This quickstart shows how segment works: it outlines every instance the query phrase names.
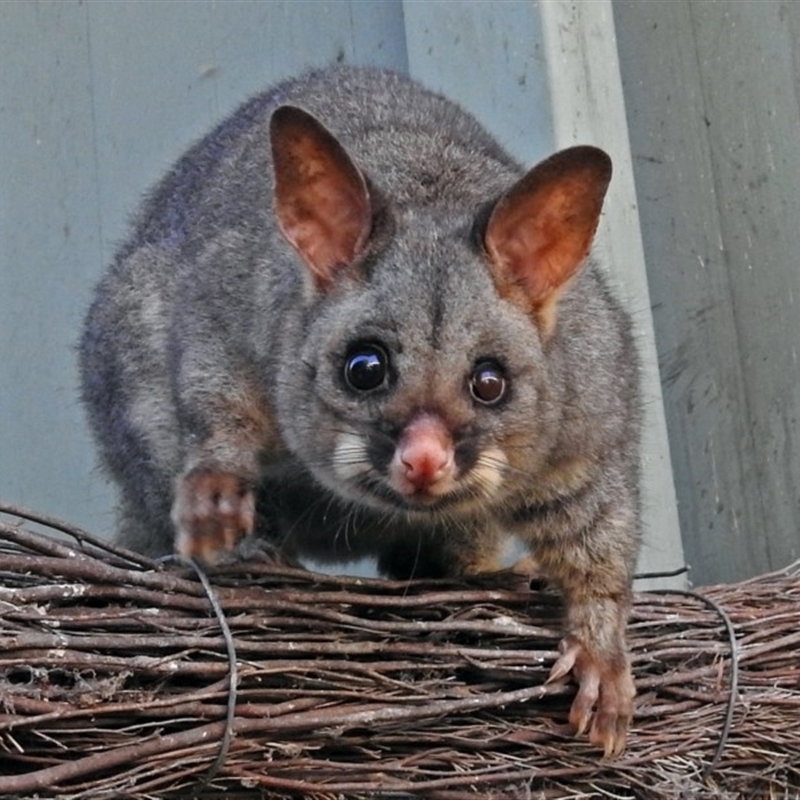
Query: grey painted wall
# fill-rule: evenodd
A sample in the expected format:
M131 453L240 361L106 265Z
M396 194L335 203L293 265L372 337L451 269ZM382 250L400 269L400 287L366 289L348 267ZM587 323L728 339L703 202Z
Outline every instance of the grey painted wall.
M735 2L616 0L615 18L667 415L685 551L697 577L704 582L732 580L784 566L800 556L800 158L800 3L753 0Z
M623 112L607 97L621 95L616 58L584 80L579 75L590 42L614 49L613 22L609 0L592 3L593 14L575 16L573 3L559 0L541 5L530 0L444 2L339 0L217 3L205 0L183 3L104 0L21 0L0 5L0 348L0 497L66 518L97 532L111 533L113 497L99 473L78 402L73 347L91 288L109 260L141 195L191 142L254 91L304 68L340 60L404 70L466 105L520 159L531 164L567 141L557 141L555 121L562 98L552 74L577 76L569 113L579 115L591 104L580 131L583 138L612 148L620 177L631 165ZM648 523L645 569L668 568L682 563L658 383L653 380L647 391L651 422L646 484ZM626 237L640 241L634 199L619 177L614 188L622 213L609 213L606 235L611 255L625 251L625 268L615 274L630 297L642 330L645 355L653 364L652 331L641 252L620 246ZM576 46L558 50L558 65L546 39L554 27L576 35Z

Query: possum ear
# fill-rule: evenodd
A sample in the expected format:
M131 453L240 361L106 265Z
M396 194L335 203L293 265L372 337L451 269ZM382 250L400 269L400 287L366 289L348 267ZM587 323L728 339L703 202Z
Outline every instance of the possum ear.
M334 282L341 268L350 266L364 250L372 226L372 208L366 181L336 138L309 113L293 106L281 106L272 114L270 132L275 177L274 208L280 229L308 267L317 288L324 289Z
M499 199L490 214L484 235L484 246L500 293L525 305L532 314L544 336L549 336L555 328L557 301L571 278L576 274L588 255L598 223L603 201L611 176L612 169L610 157L600 149L588 146L577 146L559 152L534 167Z

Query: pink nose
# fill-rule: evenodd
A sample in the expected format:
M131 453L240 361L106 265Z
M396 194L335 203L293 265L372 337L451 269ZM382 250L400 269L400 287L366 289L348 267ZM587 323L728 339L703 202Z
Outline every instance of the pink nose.
M440 480L446 469L448 461L446 452L436 448L416 446L407 448L400 458L405 469L404 474L406 479L421 489Z
M430 414L421 414L410 422L403 432L398 447L397 453L403 478L418 490L426 490L452 473L454 452L452 437L445 423L437 416Z

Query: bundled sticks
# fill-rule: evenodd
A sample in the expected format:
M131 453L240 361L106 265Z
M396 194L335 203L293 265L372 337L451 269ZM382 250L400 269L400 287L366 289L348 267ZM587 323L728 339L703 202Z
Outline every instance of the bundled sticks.
M220 569L207 579L187 567L163 566L106 544L68 525L17 509L0 509L0 629L0 796L77 798L262 797L352 798L417 796L452 800L469 797L793 798L800 796L800 565L736 585L711 587L696 593L637 594L629 634L638 694L636 716L625 755L612 762L570 732L566 720L574 688L568 683L544 685L560 637L558 596L520 586L507 576L470 584L329 577L260 560ZM42 524L66 534L65 539L40 531Z

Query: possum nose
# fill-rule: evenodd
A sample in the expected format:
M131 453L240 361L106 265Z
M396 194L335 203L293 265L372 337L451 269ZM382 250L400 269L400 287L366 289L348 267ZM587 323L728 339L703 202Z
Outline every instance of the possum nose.
M397 456L402 476L415 490L426 490L451 476L454 468L454 449L452 437L446 425L438 416L430 414L422 414L410 422L403 432L398 447Z
M401 457L405 478L420 489L439 481L446 471L448 460L447 453L438 449L423 447L414 447L406 450Z

